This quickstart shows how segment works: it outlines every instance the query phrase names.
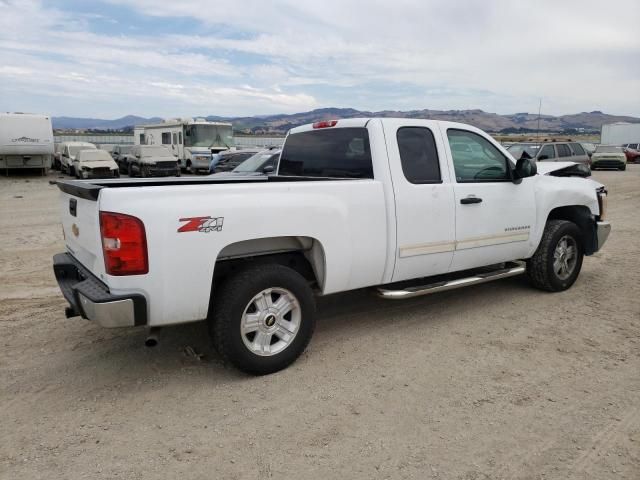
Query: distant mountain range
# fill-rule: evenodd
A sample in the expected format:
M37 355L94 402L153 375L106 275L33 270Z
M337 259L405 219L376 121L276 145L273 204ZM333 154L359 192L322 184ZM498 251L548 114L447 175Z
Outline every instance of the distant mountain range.
M523 132L534 131L538 128L538 115L531 113L519 113L504 115L486 112L478 109L470 110L428 110L396 111L388 110L376 112L362 111L350 108L324 108L302 113L244 117L205 116L208 121L227 121L233 123L235 132L284 134L288 129L301 125L321 120L363 117L390 117L444 120L470 124L487 131L495 133ZM568 115L556 116L540 115L540 131L559 132L575 129L583 130L588 132L599 131L603 124L618 122L640 123L640 118L605 114L599 111L594 111ZM112 120L66 117L53 117L53 129L110 129L117 130L142 124L155 123L163 120L157 117L147 118L131 115Z

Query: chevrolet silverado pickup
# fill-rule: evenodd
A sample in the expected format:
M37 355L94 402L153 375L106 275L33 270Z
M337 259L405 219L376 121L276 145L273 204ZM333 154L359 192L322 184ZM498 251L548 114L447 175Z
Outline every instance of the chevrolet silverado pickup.
M368 118L324 121L292 129L286 138L275 175L223 176L216 178L76 180L58 181L66 252L54 256L54 273L68 305L67 317L81 316L105 327L157 326L207 320L214 346L224 359L247 373L265 374L285 368L305 350L314 330L315 296L369 287L386 299L402 299L524 274L537 289L555 292L569 288L577 279L584 257L599 250L609 235L610 225L605 219L606 189L571 163L536 163L525 157L516 160L485 132L464 124L425 120Z

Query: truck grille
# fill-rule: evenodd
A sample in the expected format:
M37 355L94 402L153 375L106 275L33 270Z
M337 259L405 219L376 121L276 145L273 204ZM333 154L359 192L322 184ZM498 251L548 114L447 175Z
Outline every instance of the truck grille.
M93 177L109 177L113 176L111 169L107 167L100 167L98 168L94 168L90 170L89 175Z
M594 161L592 166L597 168L604 167L616 167L616 168L622 165L623 163L621 160L617 159L613 160L605 159L600 159L596 161Z

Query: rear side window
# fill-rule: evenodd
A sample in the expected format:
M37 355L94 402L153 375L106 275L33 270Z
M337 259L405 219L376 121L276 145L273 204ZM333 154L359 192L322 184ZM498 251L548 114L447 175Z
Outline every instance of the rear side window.
M373 171L368 132L366 128L331 128L333 129L317 130L293 134L287 137L281 157L278 174L284 176L300 176L350 178L373 178Z
M566 157L571 156L571 152L566 144L557 144L556 147L558 151L558 156L561 157Z
M570 144L570 146L573 151L574 155L586 155L586 154L583 148L580 144L576 143L574 143Z
M556 157L555 152L553 145L547 145L543 146L537 158L540 160L551 159Z
M403 173L408 181L415 184L436 183L441 183L441 177L438 156L434 136L430 129L422 127L403 127L397 130L397 139Z
M161 138L162 144L165 145L171 144L171 133L165 132L163 132Z

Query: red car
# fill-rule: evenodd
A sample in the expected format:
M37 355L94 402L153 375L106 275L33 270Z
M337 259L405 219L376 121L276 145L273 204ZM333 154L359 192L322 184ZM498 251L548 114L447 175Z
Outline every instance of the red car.
M640 163L640 144L634 144L627 144L623 145L623 150L626 156L627 163Z

